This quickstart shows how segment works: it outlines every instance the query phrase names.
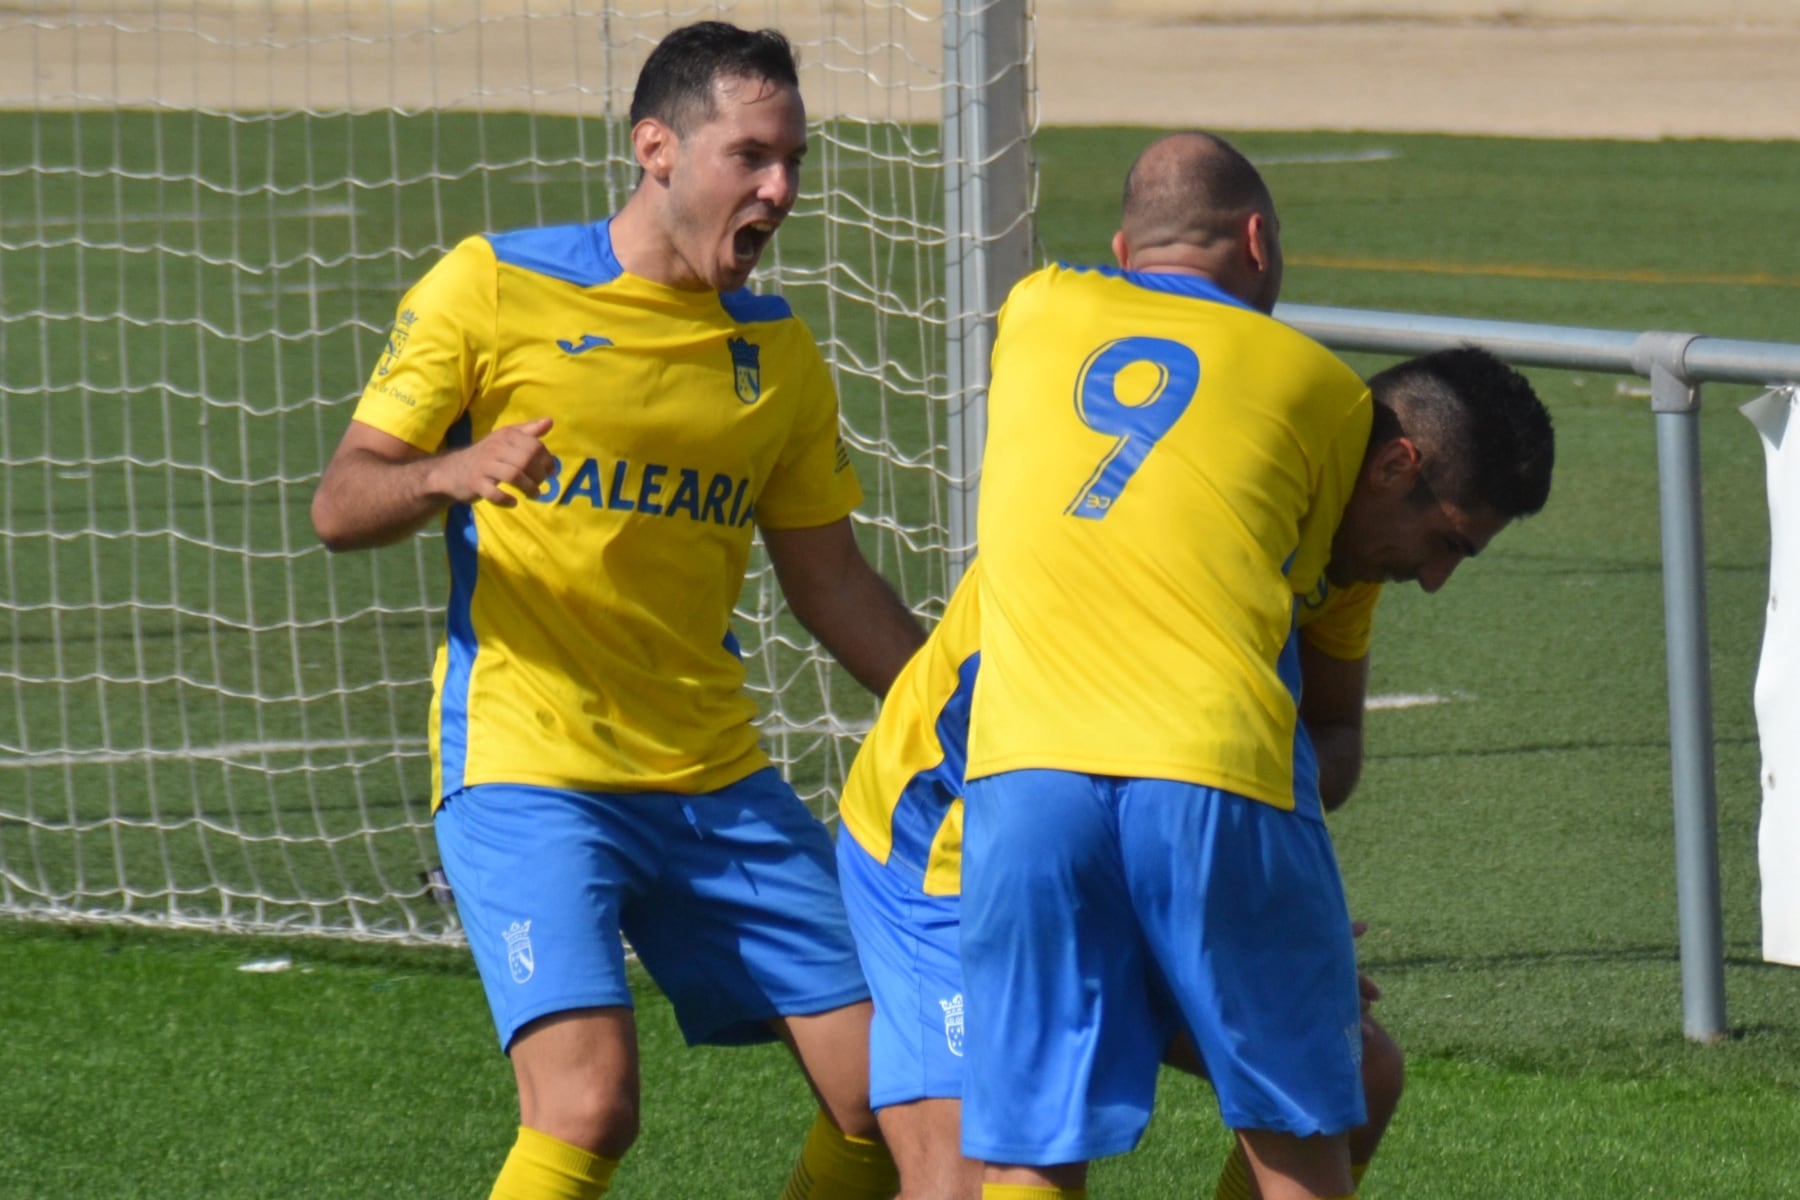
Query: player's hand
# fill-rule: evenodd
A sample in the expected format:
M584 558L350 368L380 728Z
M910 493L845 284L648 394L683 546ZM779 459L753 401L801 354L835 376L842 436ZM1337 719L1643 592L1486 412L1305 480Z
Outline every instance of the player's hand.
M460 501L484 500L502 507L512 507L518 503L518 495L502 486L506 485L527 496L535 496L554 467L554 458L542 440L553 424L552 418L540 418L518 424L498 427L484 438L455 456L451 492Z
M1366 1016L1369 1012L1372 1004L1383 996L1382 990L1371 978L1358 971L1358 988L1361 1011ZM1352 921L1353 938L1360 938L1367 930L1366 922Z

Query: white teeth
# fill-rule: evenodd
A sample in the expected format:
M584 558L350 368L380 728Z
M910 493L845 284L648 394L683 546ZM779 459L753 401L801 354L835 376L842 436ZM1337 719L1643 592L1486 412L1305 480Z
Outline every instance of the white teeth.
M763 233L772 233L776 227L775 223L771 221L760 221L751 223L749 227Z

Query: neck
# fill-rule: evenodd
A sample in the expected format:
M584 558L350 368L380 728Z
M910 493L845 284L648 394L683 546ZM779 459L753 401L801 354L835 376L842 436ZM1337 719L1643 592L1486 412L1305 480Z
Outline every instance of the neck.
M707 286L687 264L672 241L663 231L651 196L644 190L657 185L647 178L613 217L610 226L614 254L623 269L631 275L678 290L708 290Z

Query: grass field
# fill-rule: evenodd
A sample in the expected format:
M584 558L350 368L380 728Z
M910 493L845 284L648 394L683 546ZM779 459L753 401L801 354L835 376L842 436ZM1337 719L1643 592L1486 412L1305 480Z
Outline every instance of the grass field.
M1758 441L1735 409L1751 389L1709 388L1702 425L1730 1039L1700 1047L1681 1038L1653 430L1637 380L1533 371L1557 423L1560 466L1548 509L1501 538L1437 597L1398 591L1383 602L1372 691L1441 697L1441 703L1372 712L1363 788L1333 824L1368 971L1387 989L1379 1010L1410 1055L1410 1091L1364 1195L1394 1198L1800 1196L1800 972L1760 963L1755 844L1758 757L1750 694L1767 581L1767 524ZM0 932L0 1197L479 1197L511 1137L512 1094L472 971L458 952L13 924ZM1800 160L1793 143L1624 143L1245 133L1282 207L1292 302L1791 341L1800 309L1800 243L1791 236ZM135 570L197 588L192 602L141 618L102 604L89 630L57 628L44 596L114 596L98 558L55 555L54 520L134 526L129 500L164 510L164 484L111 454L84 480L8 467L6 528L46 534L7 540L14 674L26 675L71 631L105 674L136 655L166 655L172 680L213 673L298 697L315 693L282 674L419 672L430 630L422 617L383 617L396 661L333 662L335 643L296 657L289 634L264 630L255 598L308 615L330 612L319 594L210 564L147 554ZM644 991L646 1130L614 1193L630 1198L773 1195L808 1113L808 1097L777 1051L683 1051L661 1000ZM1040 234L1047 257L1091 259L1105 252L1124 166L1148 135L1134 130L1049 130L1040 137ZM1205 1088L1172 1076L1143 1148L1096 1171L1096 1196L1207 1196L1223 1140ZM6 403L7 463L46 437L74 464L103 427L175 456L200 420L237 420L174 396L144 429L98 421L113 386L143 398L147 383L90 369L74 430L62 409ZM375 726L417 736L385 700L302 701L240 716L181 700L177 682L124 710L130 721L218 721L221 740ZM349 394L369 355L349 317L381 325L394 300L386 278L318 326L296 295L263 365L337 382L320 394ZM317 772L216 773L172 759L154 766L159 797L220 777L250 826L284 810L328 847L345 821ZM304 478L335 433L315 409L294 410L284 451L235 427L209 439L219 479ZM192 531L225 544L303 546L305 489L291 484L235 506L211 497L238 525ZM92 680L62 696L18 686L8 726L42 730L122 719ZM51 873L104 875L143 832L93 826L77 855L50 845ZM75 303L53 271L26 271L0 262L6 312ZM0 343L0 394L42 388L59 368L15 335ZM399 767L359 807L395 818L389 837L405 843L418 782ZM100 817L148 807L152 791L119 769L90 767ZM234 611L261 652L181 638L196 612ZM151 275L124 278L105 304L178 307L168 290L218 288ZM404 553L332 567L413 593L422 567ZM246 369L241 355L196 334L191 362L165 365L162 378ZM60 797L70 768L0 772L0 815L20 802L15 780ZM253 877L293 869L258 842L223 869ZM501 211L488 188L469 212L433 221L534 220L551 213ZM98 324L80 334L90 361L130 334ZM0 857L17 862L31 831L0 819ZM204 826L179 853L220 870ZM23 178L0 175L0 215L18 212ZM188 220L194 238L287 236L274 229L234 235ZM204 521L204 508L176 495L169 520ZM236 968L278 954L293 969L257 975ZM551 197L592 211L603 187ZM799 224L786 254L813 253ZM362 881L368 864L324 864ZM104 554L146 543L122 536Z

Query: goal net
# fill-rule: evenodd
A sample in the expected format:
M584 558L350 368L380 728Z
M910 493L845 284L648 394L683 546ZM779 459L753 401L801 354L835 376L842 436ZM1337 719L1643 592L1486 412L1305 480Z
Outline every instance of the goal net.
M0 11L0 847L0 913L425 941L459 936L434 880L425 714L448 574L435 532L375 553L328 556L311 533L308 508L321 467L346 425L406 286L468 233L601 218L619 207L634 182L625 118L639 63L670 27L712 17L783 28L799 49L812 138L800 202L754 285L785 294L809 323L832 364L867 500L858 525L868 556L927 619L936 615L967 538L956 510L970 483L967 372L1004 275L981 256L992 220L969 220L966 193L995 159L1028 144L1029 112L1008 147L982 140L1008 123L985 113L992 47L948 75L944 13L902 1L666 5L505 0L186 0L76 1ZM803 795L825 817L874 704L783 614L773 577L759 557L740 599L737 627L764 717L765 742Z

